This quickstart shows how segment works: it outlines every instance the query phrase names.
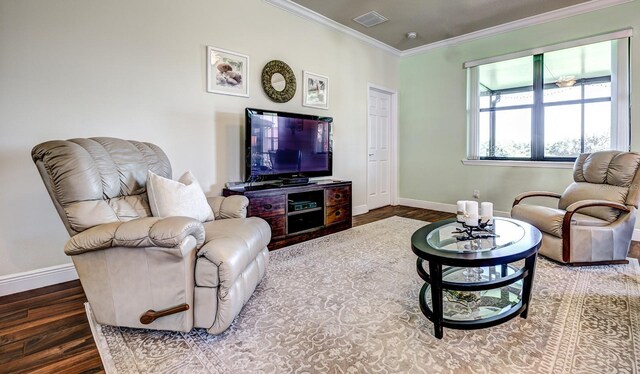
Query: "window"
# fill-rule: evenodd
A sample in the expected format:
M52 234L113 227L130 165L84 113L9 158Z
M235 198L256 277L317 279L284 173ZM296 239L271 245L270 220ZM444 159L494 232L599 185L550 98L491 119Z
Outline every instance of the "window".
M469 159L540 161L572 161L581 153L612 149L629 150L629 111L628 38L631 30L618 33L517 54L505 57L466 63L465 67L469 68Z
M328 130L328 122L318 122L316 126L316 134L315 149L315 153L319 154L328 152L328 138L325 134Z

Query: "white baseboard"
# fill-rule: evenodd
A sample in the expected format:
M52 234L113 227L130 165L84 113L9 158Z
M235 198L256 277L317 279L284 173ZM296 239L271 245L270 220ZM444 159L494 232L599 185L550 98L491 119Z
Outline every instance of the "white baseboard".
M2 296L43 287L78 279L78 276L73 264L69 263L25 272L0 276L0 296Z
M354 206L352 209L352 215L355 215L353 216L364 214L369 212L367 205L360 205L358 206Z
M457 206L453 204L449 204L419 200L404 198L399 198L399 205L401 205L418 208L427 209L445 212L454 213L457 211ZM494 215L498 217L510 217L510 212L500 211L494 210Z
M399 198L399 205L440 211L454 213L457 211L457 205L441 203L419 200L404 198ZM494 211L494 215L500 217L510 217L510 212L500 211ZM640 229L636 228L633 233L632 240L635 241L640 241Z
M440 203L421 200L410 199L406 198L398 198L398 204L400 205L418 208L427 209L445 212L454 213L457 211L457 206L450 204Z

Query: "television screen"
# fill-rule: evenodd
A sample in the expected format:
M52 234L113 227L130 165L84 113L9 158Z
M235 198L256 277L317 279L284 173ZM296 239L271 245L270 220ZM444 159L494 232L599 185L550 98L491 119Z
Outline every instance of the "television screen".
M332 174L332 118L246 108L246 181L269 180L294 176L310 177L321 176L328 176Z

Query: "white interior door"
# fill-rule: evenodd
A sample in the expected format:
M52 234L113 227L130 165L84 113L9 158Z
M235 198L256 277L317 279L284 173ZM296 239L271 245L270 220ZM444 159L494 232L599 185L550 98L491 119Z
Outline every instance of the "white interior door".
M392 97L390 93L382 92L373 88L369 88L368 129L368 157L367 180L367 190L368 196L367 203L368 209L373 209L388 205L390 205L391 200L390 187L390 176L391 172L390 151L391 123L391 101Z

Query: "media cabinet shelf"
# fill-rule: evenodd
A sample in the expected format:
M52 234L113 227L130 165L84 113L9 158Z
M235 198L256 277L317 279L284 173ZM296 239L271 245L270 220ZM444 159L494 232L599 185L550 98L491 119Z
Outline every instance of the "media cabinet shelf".
M289 216L303 214L316 211L322 211L323 209L323 207L318 207L314 208L309 208L301 210L295 211L291 211L286 214Z
M352 224L352 183L348 181L324 180L301 186L287 186L248 190L240 189L223 189L223 196L238 195L244 195L249 199L248 216L256 216L265 219L271 227L272 233L272 238L268 249L273 250L289 245L351 228ZM295 204L309 207L294 211Z

